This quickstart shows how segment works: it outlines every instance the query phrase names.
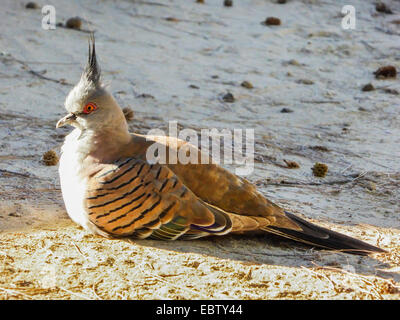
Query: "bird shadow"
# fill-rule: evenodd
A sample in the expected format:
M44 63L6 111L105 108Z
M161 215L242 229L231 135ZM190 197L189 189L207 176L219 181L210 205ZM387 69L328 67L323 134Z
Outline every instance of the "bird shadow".
M355 255L337 251L316 249L306 245L270 234L262 234L250 236L246 235L229 235L222 237L211 237L188 241L182 240L169 241L147 240L130 240L135 243L142 246L155 248L180 253L191 253L241 262L247 265L268 265L298 268L304 267L309 268L324 268L364 275L369 276L378 276L387 279L393 279L400 282L400 274L386 271L384 270L392 267L388 264L378 260L374 254L367 256Z

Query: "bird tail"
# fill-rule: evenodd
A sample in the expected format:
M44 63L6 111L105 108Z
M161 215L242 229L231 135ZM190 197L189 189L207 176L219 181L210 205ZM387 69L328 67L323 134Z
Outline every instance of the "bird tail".
M314 246L327 249L336 250L348 253L363 255L367 255L374 252L387 252L382 249L359 240L331 230L315 225L291 213L284 211L287 218L301 228L301 231L268 225L270 226L262 228L262 230L287 238Z

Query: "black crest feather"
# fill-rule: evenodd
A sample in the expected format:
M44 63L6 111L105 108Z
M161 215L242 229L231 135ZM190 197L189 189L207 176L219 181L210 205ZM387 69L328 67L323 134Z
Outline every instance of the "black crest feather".
M96 86L99 82L100 78L100 68L97 62L96 54L95 49L95 38L93 33L90 34L89 43L89 49L88 62L83 74L83 75L89 82L93 82Z

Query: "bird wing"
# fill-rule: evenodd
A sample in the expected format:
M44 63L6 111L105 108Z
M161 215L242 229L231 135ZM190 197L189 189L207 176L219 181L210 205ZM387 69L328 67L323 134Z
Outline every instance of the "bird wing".
M156 137L152 136L146 139L162 143L172 150L179 149L197 151L199 164L168 164L168 166L195 195L214 208L227 214L232 223L232 232L242 232L256 230L261 230L294 240L319 247L346 251L351 253L366 254L373 252L383 252L384 250L364 242L313 224L295 215L285 211L258 192L253 184L246 180L233 174L216 164L200 164L200 158L205 158L203 153L194 146L185 141L174 138Z
M148 238L175 239L190 231L190 237L196 237L212 233L221 234L229 232L232 226L231 221L227 215L221 211L210 207L194 195L168 167L158 164L149 164L146 160L135 158L124 158L111 164L106 164L88 180L88 186L85 199L89 220L102 230L116 237L122 237L129 236L141 238Z
M263 196L249 181L230 172L217 164L212 163L211 157L208 164L201 163L208 155L191 144L187 142L173 137L155 136L146 136L134 135L137 143L145 145L140 139L141 138L145 140L148 146L149 141L156 142L164 145L168 148L168 152L182 150L193 152L197 154L198 163L190 163L186 164L178 163L174 164L168 163L167 165L180 179L184 185L188 188L199 198L208 204L233 215L240 216L256 217L267 219L267 222L263 221L269 225L277 226L300 231L302 230L300 226L286 215L283 209ZM242 219L244 223L250 223L253 221L246 219ZM141 155L145 153L146 147L141 151Z

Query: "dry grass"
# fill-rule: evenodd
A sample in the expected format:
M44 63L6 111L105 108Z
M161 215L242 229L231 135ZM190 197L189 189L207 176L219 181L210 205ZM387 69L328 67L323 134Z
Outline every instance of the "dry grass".
M67 220L60 225L20 232L9 232L0 234L0 299L396 299L400 298L399 283L376 275L366 275L348 271L345 266L318 265L327 262L320 258L323 252L297 251L285 250L279 255L279 248L273 247L264 251L272 263L268 264L253 260L257 256L253 253L247 262L246 259L249 244L241 238L234 238L224 242L211 240L188 242L165 243L160 247L159 242L149 241L130 242L118 240L109 240L88 234ZM311 266L296 266L274 264L273 257L286 255L300 258L308 256ZM392 247L390 257L399 256L399 248ZM231 259L221 255L221 246L232 255ZM387 254L374 257L383 263L387 263ZM199 254L206 246L208 254ZM237 253L243 256L238 258Z

